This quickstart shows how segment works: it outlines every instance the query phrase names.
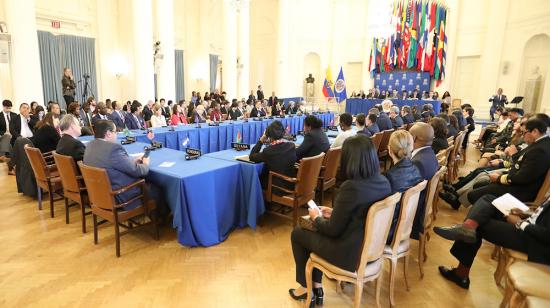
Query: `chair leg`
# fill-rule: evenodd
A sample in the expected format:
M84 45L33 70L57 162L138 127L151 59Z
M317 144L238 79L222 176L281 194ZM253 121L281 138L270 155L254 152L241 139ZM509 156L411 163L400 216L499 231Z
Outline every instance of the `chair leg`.
M323 206L324 206L324 188L323 186L325 185L321 185L320 194L320 204L318 205Z
M342 281L337 279L336 282L336 293L342 293L343 289L342 291Z
M410 291L410 289L407 276L409 260L410 257L408 253L407 253L404 258L404 265L403 270L404 268L404 279L407 291Z
M511 283L507 280L506 286L502 301L500 305L500 308L504 308L508 307L509 304L512 296L514 292L514 289Z
M354 308L358 308L360 307L363 289L364 282L362 280L358 280L355 285L354 304Z
M309 307L309 303L311 303L313 295L312 291L313 289L313 282L312 280L313 264L311 260L312 259L308 259L305 270L306 280L306 286L307 298L305 303L305 307Z
M418 259L418 263L420 272L420 276L422 280L424 276L423 268L424 258L424 254L423 252L425 244L425 236L422 232L419 237Z
M505 274L506 270L506 263L508 263L508 261L506 257L502 251L498 254L498 257L497 262L498 260L497 266L494 273L494 279L497 286L497 287L501 288L503 287L502 282L502 280Z
M156 211L152 213L150 218L151 218L154 230L154 239L158 241L159 239L159 227L157 223L157 220Z
M382 282L383 270L381 270L378 278L376 278L375 283L375 298L376 306L379 308L381 307L380 302L380 294Z
M115 236L116 252L116 256L119 257L120 257L120 234L119 229L118 214L115 212L114 218L115 216L115 225L114 223L115 231Z
M82 233L86 233L86 220L85 205L83 201L81 205L80 203L81 210L82 222Z
M69 224L69 204L68 199L64 197L65 205L65 212L66 224Z
M92 213L93 221L94 238L94 244L97 244L98 242L98 238L97 221L97 217L96 215Z
M389 294L390 306L393 307L395 306L394 295L395 274L395 273L397 269L397 257L394 257L390 259L390 269L389 288Z
M43 194L42 190L38 185L37 187L37 191L38 205L38 209L41 210L42 210L42 194Z
M48 190L50 206L50 212L51 218L54 218L54 201L53 194L52 190L51 183L48 183Z

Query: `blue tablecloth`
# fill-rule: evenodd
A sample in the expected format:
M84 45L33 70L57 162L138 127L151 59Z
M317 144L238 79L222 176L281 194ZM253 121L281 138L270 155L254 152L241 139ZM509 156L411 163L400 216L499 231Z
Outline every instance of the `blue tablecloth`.
M225 150L231 148L231 143L236 141L239 134L241 137L241 142L251 144L257 142L269 124L275 120L279 120L289 130L291 134L296 134L303 129L303 124L305 115L291 117L268 119L257 121L249 118L248 122L240 121L226 121L219 124L219 126L210 126L204 122L200 128L196 125L183 125L175 126L172 132L169 127L153 128L154 136L154 140L161 142L167 148L177 150L182 150L188 146L202 150L203 154ZM138 142L150 143L145 130L131 130L130 135L135 136ZM324 113L315 115L322 120L324 128L334 122L334 113ZM92 140L92 135L79 138L82 140ZM118 133L119 139L124 139L124 134ZM182 145L189 138L187 146Z
M368 111L372 108L377 104L381 104L383 100L381 99L361 99L351 98L346 100L346 109L345 111L354 115L361 113L368 114ZM392 99L392 103L400 107L406 105L411 106L421 106L425 104L430 104L433 106L435 114L439 114L441 105L441 101L425 100L410 100Z
M196 160L186 161L184 152L164 148L151 152L150 172L145 179L160 189L174 215L173 227L177 229L179 243L188 246L209 246L217 244L225 240L233 228L250 226L255 229L257 217L265 212L260 182L257 175L252 176L243 169L239 162L203 156ZM134 143L124 146L129 153L141 153L147 144L141 143ZM164 162L174 162L174 166L166 167L158 166Z

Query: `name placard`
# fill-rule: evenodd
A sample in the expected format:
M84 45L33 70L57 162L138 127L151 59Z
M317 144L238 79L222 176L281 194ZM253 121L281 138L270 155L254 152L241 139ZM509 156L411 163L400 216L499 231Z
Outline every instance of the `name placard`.
M250 144L242 143L233 142L231 145L233 149L237 150L238 151L249 150L250 148Z

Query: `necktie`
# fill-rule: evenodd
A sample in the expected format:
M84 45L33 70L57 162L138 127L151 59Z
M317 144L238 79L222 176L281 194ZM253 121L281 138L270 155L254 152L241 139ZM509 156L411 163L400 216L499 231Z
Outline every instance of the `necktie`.
M10 117L10 113L5 114L7 115L7 119L9 123L11 121Z

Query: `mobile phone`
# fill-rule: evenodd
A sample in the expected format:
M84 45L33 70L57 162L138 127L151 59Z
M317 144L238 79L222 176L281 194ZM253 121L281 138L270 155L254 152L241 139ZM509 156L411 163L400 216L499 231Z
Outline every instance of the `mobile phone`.
M320 209L317 205L313 200L309 200L307 204L310 209L314 209L318 211L319 215L321 215L322 214Z
M143 158L148 158L150 156L151 150L149 149L145 149L144 153Z

